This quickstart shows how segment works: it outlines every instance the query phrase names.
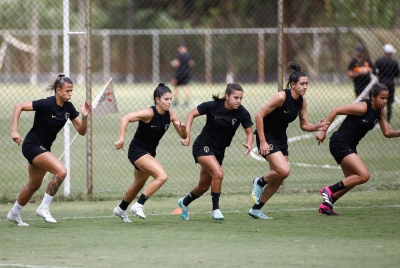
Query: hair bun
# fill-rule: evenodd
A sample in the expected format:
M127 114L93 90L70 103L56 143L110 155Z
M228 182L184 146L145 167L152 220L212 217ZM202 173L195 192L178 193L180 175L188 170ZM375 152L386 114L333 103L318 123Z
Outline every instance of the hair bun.
M158 86L165 86L165 83L159 83Z
M291 62L289 66L289 68L294 70L296 72L301 70L301 69L300 65L294 62Z

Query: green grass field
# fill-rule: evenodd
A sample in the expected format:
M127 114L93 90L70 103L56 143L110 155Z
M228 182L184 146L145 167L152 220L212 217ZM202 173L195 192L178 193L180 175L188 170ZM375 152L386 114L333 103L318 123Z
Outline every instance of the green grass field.
M322 201L318 193L295 194L277 193L264 208L263 212L275 219L271 220L255 220L248 217L247 212L252 203L249 195L222 195L221 207L226 220L222 222L214 222L210 215L211 203L209 194L191 203L190 221L182 221L180 216L170 214L177 206L177 198L155 196L146 203L146 221L131 216L132 223L124 223L118 218L112 215L112 209L118 204L119 200L100 202L53 202L51 207L52 215L58 220L57 224L44 223L34 212L38 204L28 204L21 214L30 227L20 227L4 220L12 204L0 204L0 211L0 263L0 267L201 267L397 267L400 262L400 235L398 223L398 216L400 212L400 199L398 191L372 191L352 192L338 202L335 209L343 215L336 217L323 216L317 213L317 206Z
M92 151L93 163L92 171L94 197L101 198L121 196L133 179L133 167L127 159L127 151L113 151L113 144L118 138L118 127L120 117L130 112L148 107L153 104L152 96L154 89L153 84L137 84L131 85L115 83L114 87L119 109L119 114L105 115L93 121ZM44 98L48 95L39 88L18 84L3 85L0 88L3 98L0 110L1 118L0 139L3 145L3 152L0 156L2 165L2 179L0 183L0 196L5 200L13 199L27 180L27 163L19 148L10 138L12 109L14 104L24 100ZM286 190L293 192L304 192L318 190L322 185L334 183L343 177L328 149L328 139L318 147L314 137L293 142L289 145L291 169L291 174L285 183ZM399 139L385 139L380 130L372 130L361 142L358 151L371 173L371 180L362 189L392 189L400 186L399 169ZM171 127L162 139L157 150L157 159L165 167L170 179L159 191L158 195L186 195L198 180L199 167L193 160L190 148L181 146L179 137ZM225 174L223 189L223 193L247 193L252 177L264 175L268 169L268 165L245 155L245 151L241 144L245 141L245 133L240 127L230 146L227 150L223 166ZM308 115L310 122L315 123L322 117L326 117L332 107L351 103L354 99L352 85L320 84L310 84L306 95L308 102ZM71 192L73 197L79 197L86 186L86 137L78 136L71 148ZM244 92L243 104L249 111L253 119L256 112L277 90L276 84L243 84ZM172 108L184 122L187 112L198 104L211 99L212 94L223 93L226 86L222 84L207 85L203 84L191 84L192 93L191 106L187 107L182 105ZM20 119L20 134L24 137L31 127L34 113L23 112ZM72 101L77 108L85 99L85 89L81 86L75 86ZM307 134L300 129L298 119L288 127L288 137L294 137ZM59 157L63 152L63 131L61 131L52 148L53 153ZM205 116L195 119L192 129L192 142L204 125ZM400 129L400 110L398 104L394 104L392 128ZM125 147L127 149L136 129L137 124L130 124L127 131ZM41 197L50 176L47 176L36 197ZM94 85L92 94L94 98L104 85ZM71 126L71 139L76 132ZM58 196L63 194L60 189Z

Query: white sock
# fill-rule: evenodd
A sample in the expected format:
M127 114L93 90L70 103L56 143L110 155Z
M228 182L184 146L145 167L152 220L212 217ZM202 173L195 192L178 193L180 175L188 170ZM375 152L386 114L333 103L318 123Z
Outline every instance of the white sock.
M54 197L55 196L51 196L46 193L45 192L44 197L40 206L39 207L43 209L48 209Z
M16 202L18 201L16 201L11 211L16 214L20 214L21 210L25 207L20 205Z

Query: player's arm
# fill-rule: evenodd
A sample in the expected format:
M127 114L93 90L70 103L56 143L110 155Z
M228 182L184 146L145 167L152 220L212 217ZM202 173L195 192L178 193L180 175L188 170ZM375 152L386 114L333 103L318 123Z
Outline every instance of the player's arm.
M307 109L307 102L305 97L303 97L303 104L301 109L299 112L299 116L300 126L303 131L313 132L316 131L326 131L327 127L329 126L329 122L323 122L324 120L324 118L323 118L316 124L315 125L310 123L308 120Z
M80 107L82 115L82 120L78 117L77 117L72 120L71 120L74 125L75 128L79 134L83 136L84 135L86 134L87 126L87 120L88 116L92 109L90 104L87 101L83 104L85 105L80 105Z
M187 146L189 146L190 142L190 138L191 128L194 118L200 116L200 114L197 108L197 107L193 109L187 114L186 121L186 128L187 136L186 138L181 140L182 145Z
M269 147L264 134L264 127L263 118L267 116L271 113L277 108L283 105L284 102L286 97L286 93L283 91L275 94L257 113L255 117L257 133L260 141L260 154L265 155L269 153ZM269 127L273 127L275 126L271 126Z
M19 146L22 141L22 139L19 134L18 131L18 122L22 111L33 111L32 101L27 101L19 103L18 103L14 106L12 118L12 132L11 134L13 141L17 143L18 145Z
M179 121L179 119L176 113L170 110L169 112L170 114L170 119L173 124L174 127L176 131L180 136L182 139L186 139L187 137L187 132L185 124Z
M189 67L192 68L194 67L195 63L195 61L191 59L190 61L189 59Z
M246 143L243 143L243 146L247 148L246 155L247 155L251 152L252 148L252 145L254 136L251 125L250 127L245 128L246 138Z
M381 128L381 130L383 134L386 138L390 138L399 137L400 135L400 131L391 130L386 119L385 111L383 108L381 111L381 115L378 122Z
M119 139L115 144L115 149L120 150L118 149L123 149L126 131L128 124L134 122L138 121L142 121L146 123L150 122L150 121L154 115L154 113L152 109L143 109L145 110L136 111L128 114L124 116L120 119L119 132Z

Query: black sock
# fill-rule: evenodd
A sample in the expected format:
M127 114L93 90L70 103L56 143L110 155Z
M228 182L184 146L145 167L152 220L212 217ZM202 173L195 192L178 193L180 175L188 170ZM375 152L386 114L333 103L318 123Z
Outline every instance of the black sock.
M340 198L334 198L336 197L332 196L332 204L333 204Z
M147 195L142 194L141 195L138 200L137 203L142 204L140 205L144 205L144 204L148 199L150 197L145 196Z
M253 205L252 209L256 210L260 210L265 204L264 202L260 202L257 206L257 204Z
M261 177L256 181L259 186L263 187L267 184L264 180L264 176Z
M126 202L123 198L119 206L122 210L126 210L128 207L130 203Z
M338 182L338 183L331 186L329 186L329 189L333 192L331 193L335 193L343 189L345 189L345 187L342 181Z
M184 206L189 206L189 204L193 201L198 198L198 197L194 195L192 191L183 199L183 202L182 202Z
M222 193L219 193L211 192L212 200L213 207L212 210L220 209L219 208L219 202L220 194Z

